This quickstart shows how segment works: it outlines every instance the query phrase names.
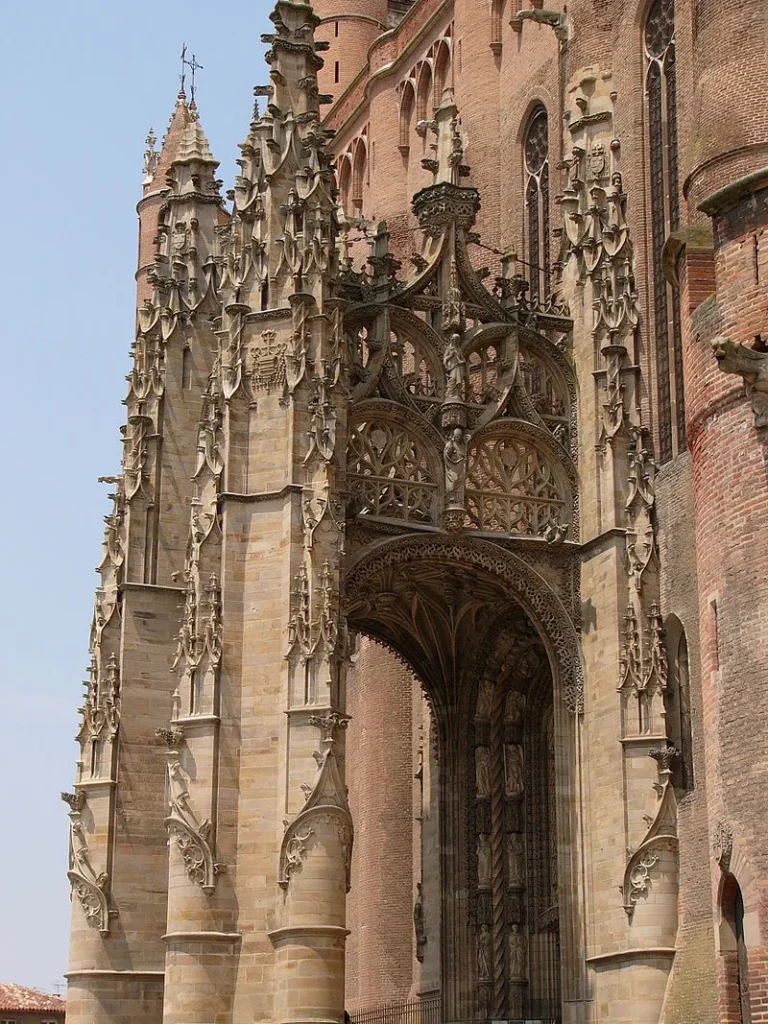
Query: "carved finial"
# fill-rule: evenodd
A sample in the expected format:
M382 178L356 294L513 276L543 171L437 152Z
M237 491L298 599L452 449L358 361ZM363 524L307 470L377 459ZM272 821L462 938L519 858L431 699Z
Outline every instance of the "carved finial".
M658 762L661 776L667 776L671 775L673 765L679 753L673 745L669 745L650 751L649 756Z
M168 752L178 751L184 738L184 729L180 726L173 726L163 729L157 729L155 733L156 737L164 742Z
M332 711L323 717L317 716L311 716L308 720L309 724L318 727L322 733L322 744L328 746L332 746L335 741L335 735L338 730L343 730L347 728L350 718L335 711Z

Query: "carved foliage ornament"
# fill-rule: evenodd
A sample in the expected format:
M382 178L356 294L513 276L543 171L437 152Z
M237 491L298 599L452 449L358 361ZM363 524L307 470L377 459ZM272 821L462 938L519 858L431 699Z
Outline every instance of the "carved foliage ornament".
M658 864L664 851L676 854L678 848L677 825L677 805L671 778L671 768L677 753L673 746L667 744L665 747L651 752L651 756L659 763L661 783L656 785L659 800L656 812L640 845L629 857L624 876L622 888L624 909L631 922L636 906L641 899L646 897L652 886L652 871Z
M183 742L184 732L179 726L157 731L158 738L166 743L168 802L169 813L165 820L166 827L181 853L185 868L191 881L200 886L208 896L215 891L216 877L224 870L222 865L216 863L213 850L213 829L210 819L199 821L192 806L189 788L189 777L181 765L179 749Z
M69 868L67 875L74 895L78 898L89 926L99 931L102 936L108 936L110 927L110 918L118 913L109 908L109 892L110 882L109 875L94 868L89 850L86 829L81 815L86 805L86 799L81 790L76 793L62 793L62 798L70 808Z
M320 729L322 752L314 754L318 767L313 785L305 787L306 800L302 809L286 826L280 850L278 883L281 888L287 890L294 874L300 869L302 861L309 851L308 843L321 826L332 826L338 839L344 861L347 891L351 888L351 861L353 837L353 825L345 786L334 749L336 732L347 728L348 719L336 712L330 712L324 717L311 716L308 723Z

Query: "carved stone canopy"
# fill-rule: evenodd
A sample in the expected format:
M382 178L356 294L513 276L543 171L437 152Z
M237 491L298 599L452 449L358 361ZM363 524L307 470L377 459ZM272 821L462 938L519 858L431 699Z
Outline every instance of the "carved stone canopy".
M469 715L476 680L470 679L497 630L500 621L516 617L523 623L534 625L549 656L561 695L570 710L577 712L583 709L583 684L578 656L578 641L562 605L540 577L521 560L490 543L479 541L453 541L436 537L395 542L380 547L350 571L346 579L349 625L378 639L399 654L421 678L438 717L444 709L461 707Z

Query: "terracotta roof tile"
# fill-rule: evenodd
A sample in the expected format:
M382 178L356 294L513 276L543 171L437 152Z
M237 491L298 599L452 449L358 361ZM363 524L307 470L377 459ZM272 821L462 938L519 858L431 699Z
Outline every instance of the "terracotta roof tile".
M0 1013L11 1011L19 1011L64 1013L66 1008L65 1000L38 990L14 984L0 984Z

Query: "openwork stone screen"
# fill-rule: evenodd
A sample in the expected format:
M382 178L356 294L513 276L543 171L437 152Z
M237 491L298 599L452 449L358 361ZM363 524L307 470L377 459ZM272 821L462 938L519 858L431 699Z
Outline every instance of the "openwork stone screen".
M507 436L498 436L482 441L470 450L467 478L467 506L471 524L481 530L541 536L548 527L557 528L566 516L566 499L556 480L554 471L546 458L521 440Z
M350 433L348 466L351 488L360 513L421 523L433 524L436 520L437 483L430 471L427 453L423 444L398 426L382 421L358 423Z

